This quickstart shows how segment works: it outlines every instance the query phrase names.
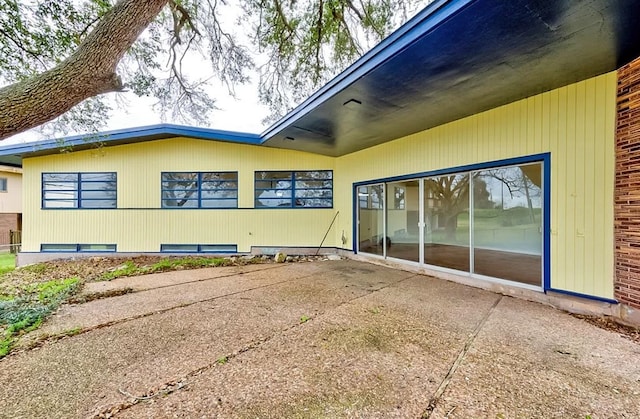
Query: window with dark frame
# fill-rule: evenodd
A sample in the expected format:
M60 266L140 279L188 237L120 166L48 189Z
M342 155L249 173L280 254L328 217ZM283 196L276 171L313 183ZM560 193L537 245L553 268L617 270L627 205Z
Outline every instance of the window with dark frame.
M58 209L113 209L117 207L117 174L113 172L88 172L84 173L42 173L42 207Z
M8 182L7 178L0 178L0 192L6 192L8 191L7 186L8 188Z
M238 172L163 172L161 176L162 200L162 208L238 208Z
M254 202L255 208L333 208L333 173L330 169L322 171L255 171L255 189Z

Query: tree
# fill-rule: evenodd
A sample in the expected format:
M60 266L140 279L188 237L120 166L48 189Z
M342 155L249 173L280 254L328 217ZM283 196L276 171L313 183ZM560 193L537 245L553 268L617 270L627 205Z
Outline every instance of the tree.
M232 5L222 0L107 0L0 0L0 81L7 85L0 89L0 140L42 124L62 115L61 125L78 124L84 127L99 127L109 109L101 94L129 90L138 95L154 97L161 112L183 120L204 122L216 103L202 88L214 75L232 92L236 84L246 82L249 70L257 68L260 75L259 86L260 98L271 107L274 119L386 36L427 0L240 0ZM195 80L184 69L191 53L198 53L208 58L211 65L211 73ZM229 30L235 25L241 25L244 31L240 33Z

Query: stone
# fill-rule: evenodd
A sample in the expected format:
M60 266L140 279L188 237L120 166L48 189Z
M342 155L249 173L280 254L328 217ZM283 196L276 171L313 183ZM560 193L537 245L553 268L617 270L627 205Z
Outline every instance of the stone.
M331 254L327 256L327 259L331 261L341 260L342 259L341 256L340 256L336 254Z
M286 261L287 255L281 252L279 252L275 254L274 261L277 263L282 263Z

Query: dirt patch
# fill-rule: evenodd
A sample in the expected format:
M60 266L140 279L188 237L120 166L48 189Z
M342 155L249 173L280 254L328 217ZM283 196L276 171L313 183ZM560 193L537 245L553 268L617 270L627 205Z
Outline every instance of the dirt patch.
M614 332L636 343L640 344L640 328L625 325L618 323L610 318L602 317L573 314L574 317L581 319L600 328Z

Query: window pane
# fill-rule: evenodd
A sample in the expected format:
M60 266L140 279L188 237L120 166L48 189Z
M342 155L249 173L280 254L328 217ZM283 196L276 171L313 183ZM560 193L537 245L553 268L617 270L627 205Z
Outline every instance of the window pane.
M302 172L295 172L295 176L297 180L313 180L332 179L332 171L304 171Z
M112 208L116 208L116 201L114 200L87 200L83 199L81 202L81 208L103 208L107 209Z
M116 251L116 245L114 244L80 244L79 247L79 251L96 252L112 252Z
M83 201L86 199L92 199L111 200L115 201L116 197L116 190L93 190L91 191L83 191L81 195Z
M60 182L48 181L44 183L43 184L43 190L77 190L77 182Z
M53 200L47 200L43 201L43 207L46 208L76 208L77 204L77 200L73 199L74 200L65 200L55 199Z
M237 208L237 199L216 199L214 200L202 200L201 205L202 208Z
M474 273L540 286L542 281L542 165L538 163L529 165L506 167L474 172Z
M44 191L43 193L43 197L45 200L54 199L60 199L64 200L71 199L76 199L77 195L77 191L73 190L69 190L71 191Z
M184 244L161 244L161 252L198 252L198 246L196 245Z
M203 252L210 252L231 253L236 253L237 251L237 245L227 245L219 244L217 245L201 245L200 247L200 251Z
M296 189L300 189L317 188L315 189L324 188L332 188L332 180L321 181L323 180L300 180L296 179L295 186Z
M386 228L387 256L416 262L420 262L420 234L419 230L420 202L419 180L409 180L387 184Z
M332 207L332 199L303 199L297 198L295 201L295 207L318 208L328 208Z
M41 251L44 252L76 252L77 250L77 245L75 244L41 244Z
M78 178L78 173L43 173L43 182L77 182Z
M385 241L384 226L384 213L382 210L383 185L369 185L358 187L358 193L359 197L358 201L360 205L358 209L358 251L369 253L380 255L384 254ZM372 199L374 196L380 207L374 207Z
M81 190L85 191L90 190L104 191L105 190L111 190L115 191L116 187L116 183L114 182L82 182L81 185Z
M424 180L425 216L425 263L458 270L469 271L470 265L469 248L470 244L469 225L469 173L461 173L428 178Z
M226 198L237 198L237 190L203 190L201 194L202 199L208 199L219 198L217 199Z
M104 173L80 173L80 179L82 182L89 181L116 182L116 172L106 172Z

